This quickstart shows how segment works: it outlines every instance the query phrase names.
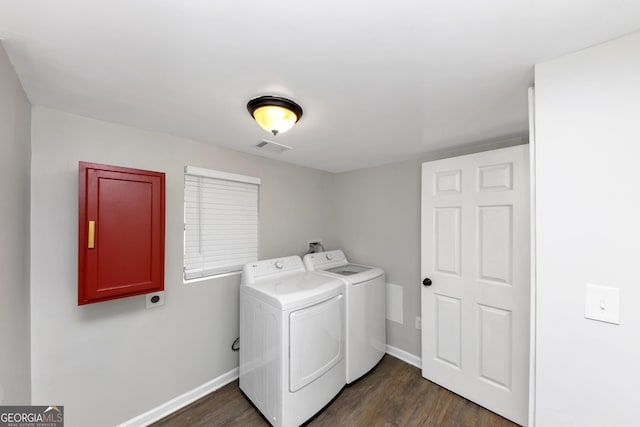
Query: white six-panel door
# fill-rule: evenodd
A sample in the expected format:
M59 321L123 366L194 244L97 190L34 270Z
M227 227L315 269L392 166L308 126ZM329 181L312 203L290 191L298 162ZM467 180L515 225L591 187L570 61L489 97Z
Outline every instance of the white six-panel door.
M521 425L527 422L529 343L529 197L528 144L482 153L423 163L422 168L422 185L421 272L427 286L422 284L422 376Z

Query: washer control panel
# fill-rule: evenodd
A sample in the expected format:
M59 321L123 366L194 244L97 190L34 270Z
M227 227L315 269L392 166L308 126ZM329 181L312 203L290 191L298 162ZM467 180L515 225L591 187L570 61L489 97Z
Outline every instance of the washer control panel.
M313 253L305 255L304 261L307 267L311 270L320 270L342 265L346 265L348 263L346 257L342 251L343 250L333 250L331 251L321 252L317 253Z

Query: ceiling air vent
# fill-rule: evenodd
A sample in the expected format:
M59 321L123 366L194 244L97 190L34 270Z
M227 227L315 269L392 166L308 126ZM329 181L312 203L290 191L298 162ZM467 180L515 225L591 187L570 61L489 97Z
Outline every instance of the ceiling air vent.
M286 145L271 141L267 140L263 140L255 145L262 150L268 151L276 153L281 153L292 149L292 147Z

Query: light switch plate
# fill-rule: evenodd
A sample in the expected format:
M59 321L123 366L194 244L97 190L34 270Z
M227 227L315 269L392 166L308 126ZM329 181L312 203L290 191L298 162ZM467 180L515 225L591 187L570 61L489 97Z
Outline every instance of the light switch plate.
M585 318L616 324L620 324L620 292L619 288L590 284L586 284L585 289Z

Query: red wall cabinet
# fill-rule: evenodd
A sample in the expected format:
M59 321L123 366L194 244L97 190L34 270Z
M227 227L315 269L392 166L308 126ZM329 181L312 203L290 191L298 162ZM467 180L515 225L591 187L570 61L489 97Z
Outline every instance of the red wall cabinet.
M79 162L79 221L78 304L82 305L164 290L165 186L165 174L162 173L90 163Z

